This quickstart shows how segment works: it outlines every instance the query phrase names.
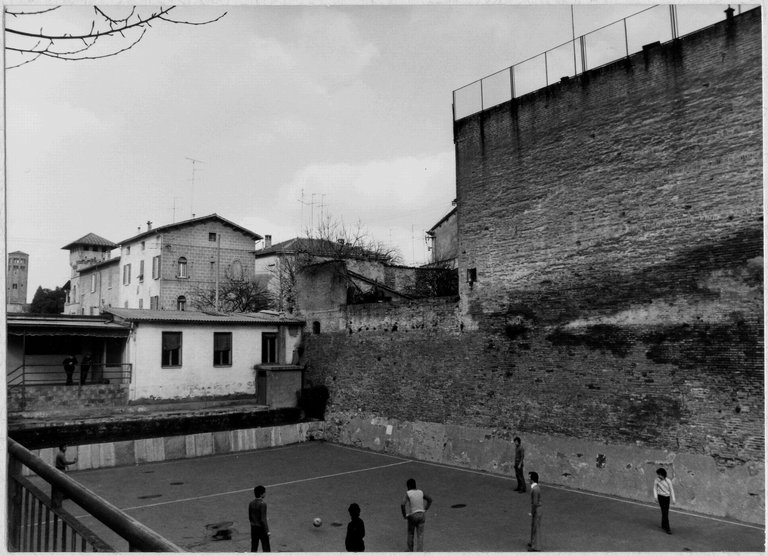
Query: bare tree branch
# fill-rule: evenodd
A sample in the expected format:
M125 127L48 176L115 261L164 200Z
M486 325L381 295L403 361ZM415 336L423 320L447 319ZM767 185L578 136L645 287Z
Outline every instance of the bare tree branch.
M23 24L34 25L41 15L52 11L58 7L32 12L23 12L6 10L6 14L13 16L14 22L6 26L6 51L22 58L29 56L33 56L18 63L12 62L6 69L14 68L31 62L43 56L66 61L91 60L112 57L131 49L142 40L154 21L158 21L180 25L198 26L213 23L223 18L227 11L214 18L203 21L189 21L184 19L168 17L175 6L157 8L150 12L145 8L132 7L127 16L117 16L94 5L94 15L90 22L90 29L85 33L59 32L49 32L44 25L34 31ZM72 41L82 42L83 48L73 49L66 46ZM111 39L112 42L102 43L100 39ZM92 51L89 55L81 55L86 51ZM34 44L27 44L30 40L35 40ZM126 44L113 41L129 41Z
M62 6L53 6L53 7L45 9L38 11L13 11L6 9L5 12L8 15L14 16L14 17L18 16L31 15L37 15L46 13L51 12L60 8Z

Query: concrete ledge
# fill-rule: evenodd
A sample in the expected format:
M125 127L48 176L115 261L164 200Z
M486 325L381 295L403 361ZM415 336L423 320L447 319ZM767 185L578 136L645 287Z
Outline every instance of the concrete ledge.
M679 453L630 445L611 445L585 440L524 433L518 433L526 449L525 472L538 471L543 482L646 502L653 501L652 488L656 468L665 467L676 488L677 507L699 513L765 525L765 498L764 461L755 461L727 469L718 468L713 458L705 455ZM330 441L372 450L510 476L514 476L514 450L512 439L517 434L504 430L476 428L435 423L399 421L361 413L333 412L326 416L325 438Z
M314 440L322 440L324 436L324 422L303 422L294 424L224 431L198 433L185 435L117 441L94 444L72 445L68 447L68 457L78 456L78 462L70 467L70 471L112 467L199 457L208 455L223 454L289 445ZM53 465L57 448L44 448L32 451L46 462ZM25 476L32 473L24 467Z

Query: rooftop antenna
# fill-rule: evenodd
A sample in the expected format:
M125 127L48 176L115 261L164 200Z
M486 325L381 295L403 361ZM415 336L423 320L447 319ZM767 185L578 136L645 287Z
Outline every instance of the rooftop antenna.
M200 170L195 166L199 163L205 163L204 161L195 159L190 157L184 157L188 160L192 162L191 192L190 193L190 212L193 216L194 219L194 192L195 180L196 172Z

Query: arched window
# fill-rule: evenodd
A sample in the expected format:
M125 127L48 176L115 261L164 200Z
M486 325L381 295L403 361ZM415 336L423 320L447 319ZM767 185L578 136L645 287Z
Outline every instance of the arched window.
M179 311L183 311L185 310L186 300L185 296L179 296L177 299L177 310Z
M180 257L178 260L178 278L188 278L187 263L187 259L184 257Z

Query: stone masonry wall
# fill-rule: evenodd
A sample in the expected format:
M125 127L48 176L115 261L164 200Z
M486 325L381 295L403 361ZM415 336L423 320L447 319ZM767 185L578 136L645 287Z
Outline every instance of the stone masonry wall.
M125 384L85 384L87 385L57 386L46 385L42 386L9 387L7 397L7 412L31 411L49 411L56 409L124 406L128 404L128 392L129 386Z
M529 440L529 471L538 467L546 481L647 500L652 465L664 465L680 489L683 508L760 523L764 522L764 438L761 81L761 9L756 9L671 44L666 44L455 123L461 300L455 311L442 313L436 326L398 326L380 309L349 316L346 331L307 337L308 379L330 387L329 438L407 454L423 441L430 459L506 473L501 446L517 434ZM463 459L447 449L461 439ZM465 283L466 269L476 269L477 281Z

